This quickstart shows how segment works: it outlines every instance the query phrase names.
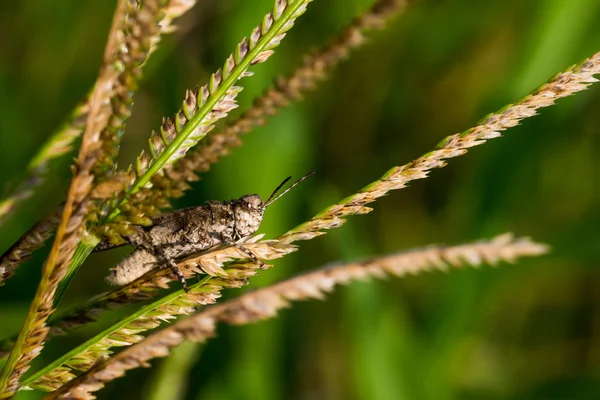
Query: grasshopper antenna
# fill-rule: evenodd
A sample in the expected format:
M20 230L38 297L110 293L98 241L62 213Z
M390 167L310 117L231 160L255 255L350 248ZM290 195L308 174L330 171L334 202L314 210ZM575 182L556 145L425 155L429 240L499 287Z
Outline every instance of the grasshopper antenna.
M291 179L291 176L285 179L274 191L267 200L264 205L265 208L280 198L288 192L293 188L309 177L315 173L315 171L311 171L311 172L301 178L295 182L281 193L278 196L274 197L277 193L283 186L285 183Z
M270 201L273 197L281 188L285 183L291 179L291 176L289 176L282 182L278 185L278 186L272 193L267 200L265 204L269 203Z

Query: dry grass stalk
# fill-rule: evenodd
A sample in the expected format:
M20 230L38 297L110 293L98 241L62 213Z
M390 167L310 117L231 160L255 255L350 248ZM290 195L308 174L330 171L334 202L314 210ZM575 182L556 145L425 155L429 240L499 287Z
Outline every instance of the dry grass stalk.
M468 148L483 144L488 140L502 136L500 132L517 125L521 120L536 115L539 108L551 106L558 99L586 89L592 83L597 82L593 75L600 73L600 52L557 75L522 99L484 118L478 125L463 132L446 137L432 151L405 165L392 168L378 180L361 189L358 193L348 197L322 212L306 223L299 226L284 234L281 240L287 244L299 240L306 240L322 234L323 230L337 227L344 222L343 218L349 215L369 213L371 209L364 206L385 195L392 190L405 188L410 181L427 177L430 170L446 166L446 159L452 158L465 154Z
M148 360L167 356L171 348L179 345L186 340L201 342L215 335L215 331L217 323L236 324L246 324L276 316L279 310L288 306L291 301L314 299L321 299L338 284L347 284L355 280L364 280L371 277L383 278L389 275L399 276L435 269L445 270L449 267L478 266L484 263L494 265L503 261L513 262L522 257L542 255L549 249L545 245L533 242L526 238L515 239L511 234L503 234L489 241L482 241L453 247L433 246L427 248L404 252L355 263L331 265L243 295L219 305L215 305L158 332L112 357L97 363L81 376L67 383L59 389L44 398L49 399L67 398L74 399L94 399L92 393L102 388L106 383L124 375L126 371L136 368L149 366Z
M46 325L47 320L53 312L53 299L59 283L64 276L83 232L86 214L90 204L89 197L94 179L93 171L103 152L104 144L101 140L102 132L107 128L113 113L110 101L115 94L115 89L119 87L118 79L120 75L118 65L113 65L122 46L120 32L128 19L139 22L139 27L142 38L147 28L155 24L155 14L160 10L158 1L146 1L143 9L138 8L137 3L126 0L122 0L118 6L110 33L104 60L95 89L90 100L90 109L77 160L73 169L74 175L67 196L60 223L58 227L54 243L42 272L42 277L24 324L0 376L0 398L12 398L18 389L19 377L29 369L31 360L37 356L41 350L49 329Z
M94 167L94 173L96 181L100 181L115 173L116 167L114 160L118 153L119 146L126 122L130 116L133 103L133 93L138 89L137 85L142 74L141 65L147 58L152 43L160 34L159 23L162 18L163 10L161 6L164 1L157 1L158 9L155 4L150 4L150 13L136 11L139 6L137 0L127 0L119 3L119 9L115 14L116 20L113 21L113 29L105 49L103 69L115 69L116 74L113 78L111 94L109 98L111 111L110 115L100 133L100 139L103 145L102 154ZM118 18L117 15L125 15L125 18ZM142 7L147 8L143 2Z
M222 130L212 134L203 142L172 166L165 168L164 176L156 176L153 180L153 186L159 188L149 202L164 208L169 206L167 197L178 198L189 188L188 182L198 181L197 173L207 172L212 164L218 162L219 158L229 154L230 148L241 145L241 135L248 133L257 126L264 125L267 117L275 115L279 108L287 106L290 102L299 100L306 91L315 89L318 83L326 79L328 73L339 63L348 57L349 52L366 44L366 33L375 30L382 30L388 22L403 10L408 0L378 0L367 12L356 18L332 41L322 49L306 56L301 67L289 76L276 79L275 84L254 101L254 105L237 119Z
M128 35L129 44L127 59L120 58L119 62L126 66L118 79L127 87L121 87L113 103L114 115L106 133L107 137L120 135L125 121L129 116L132 98L140 73L140 67L148 57L150 53L148 45L156 46L162 34L171 32L176 29L172 22L188 10L195 4L195 0L170 0L156 15L164 15L157 28L149 25L145 32L150 36L137 40ZM89 99L75 109L68 122L56 132L29 164L27 171L27 177L11 195L0 203L0 224L7 215L14 213L21 202L32 195L35 188L43 182L50 162L71 150L71 145L83 132L89 111ZM22 236L0 259L0 284L13 275L14 271L19 264L30 257L31 253L41 247L55 230L59 220L54 218L44 220L40 222ZM125 22L125 27L120 28L121 33L126 29L134 32L138 29L133 25L138 21L130 20ZM114 141L112 146L107 145L107 149L114 157L118 142ZM114 51L115 40L105 49L107 54L109 47ZM62 211L62 203L53 213L57 215ZM111 165L105 162L101 169L108 170ZM7 274L2 273L3 270L11 272ZM116 38L117 34L110 36Z

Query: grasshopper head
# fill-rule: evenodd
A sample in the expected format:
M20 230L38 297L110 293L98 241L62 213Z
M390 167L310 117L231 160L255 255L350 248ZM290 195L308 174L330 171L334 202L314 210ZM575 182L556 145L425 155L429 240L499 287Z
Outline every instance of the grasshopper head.
M233 209L235 222L234 227L234 238L240 239L253 234L258 230L264 214L265 208L281 197L294 187L314 173L314 170L294 183L277 196L277 193L291 177L286 178L273 192L265 203L258 194L254 194L250 195L246 195L238 199L233 201Z
M235 236L238 238L242 238L254 234L258 229L262 220L265 208L265 206L260 196L256 194L246 195L234 201L234 205L233 209L235 222Z

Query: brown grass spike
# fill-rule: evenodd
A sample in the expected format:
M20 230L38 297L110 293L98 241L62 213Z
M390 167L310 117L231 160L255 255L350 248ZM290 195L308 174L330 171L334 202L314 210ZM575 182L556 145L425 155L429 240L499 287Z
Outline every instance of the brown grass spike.
M515 126L522 120L536 115L538 109L553 105L556 100L586 89L592 83L597 82L593 75L600 73L600 51L584 61L553 77L546 83L515 103L485 117L478 125L463 132L446 137L431 151L407 164L392 168L378 180L361 189L358 193L350 196L320 213L308 222L297 227L283 235L280 239L286 243L309 239L322 234L324 230L339 226L346 220L342 219L349 215L367 213L371 211L366 205L385 195L392 190L405 188L410 181L428 177L429 170L446 166L446 159L453 158L465 154L469 148L485 143L489 139L500 137L502 131Z
M100 390L106 383L124 375L126 371L136 368L149 366L148 360L169 355L169 350L187 340L202 342L215 335L215 329L218 322L235 325L246 324L276 316L280 309L288 307L290 302L311 299L321 299L338 284L347 284L356 280L364 280L371 277L382 278L388 275L401 276L420 273L432 269L445 270L450 267L458 268L467 265L478 266L484 263L494 265L500 262L514 262L521 257L542 255L548 251L547 246L533 242L526 238L515 239L511 234L503 234L491 240L450 247L436 246L398 253L361 262L328 266L237 297L222 304L212 306L194 315L151 335L138 344L132 346L109 359L97 363L81 376L71 381L45 397L46 399L68 398L73 399L95 399L91 393Z

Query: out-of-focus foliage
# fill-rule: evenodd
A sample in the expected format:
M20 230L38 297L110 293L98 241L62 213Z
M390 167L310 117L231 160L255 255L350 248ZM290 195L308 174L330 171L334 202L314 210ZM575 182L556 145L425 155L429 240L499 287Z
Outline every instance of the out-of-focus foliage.
M600 160L600 88L593 86L589 91L559 102L497 140L476 149L425 179L378 202L370 216L352 218L345 227L300 246L302 250L280 261L253 282L261 286L336 259L349 260L434 242L455 243L511 231L552 245L551 256L501 268L438 273L398 280L355 284L330 297L327 302L299 304L278 319L252 326L222 329L219 338L200 348L193 346L151 371L134 371L99 393L102 398L232 398L420 399L586 399L600 391L600 269ZM526 94L555 73L600 50L600 2L593 0L488 0L422 0L337 70L329 82L245 138L245 144L217 165L176 206L183 206L250 193L268 194L283 177L316 169L319 173L268 210L261 230L271 237L281 233L381 175L388 168L418 157L446 135L465 130L486 114ZM0 4L0 183L2 187L20 174L38 147L89 90L96 75L115 2L50 2L32 0ZM271 0L241 1L202 1L179 23L184 29L166 40L147 67L122 150L122 165L130 162L165 115L173 114L187 89L203 83L270 7ZM242 110L279 74L289 73L299 62L302 53L327 41L370 1L315 1L268 64L259 66L240 97ZM0 289L0 334L5 337L18 331L39 278L43 249ZM62 199L70 175L65 165L24 208L29 213L10 220L0 236L0 251L4 251L20 234ZM65 308L107 288L102 278L124 252L91 257L67 293ZM74 340L55 339L36 362L45 364L76 344ZM81 340L97 329L96 324L77 332ZM39 398L37 393L20 393L18 399ZM119 317L111 314L99 323L106 324Z

